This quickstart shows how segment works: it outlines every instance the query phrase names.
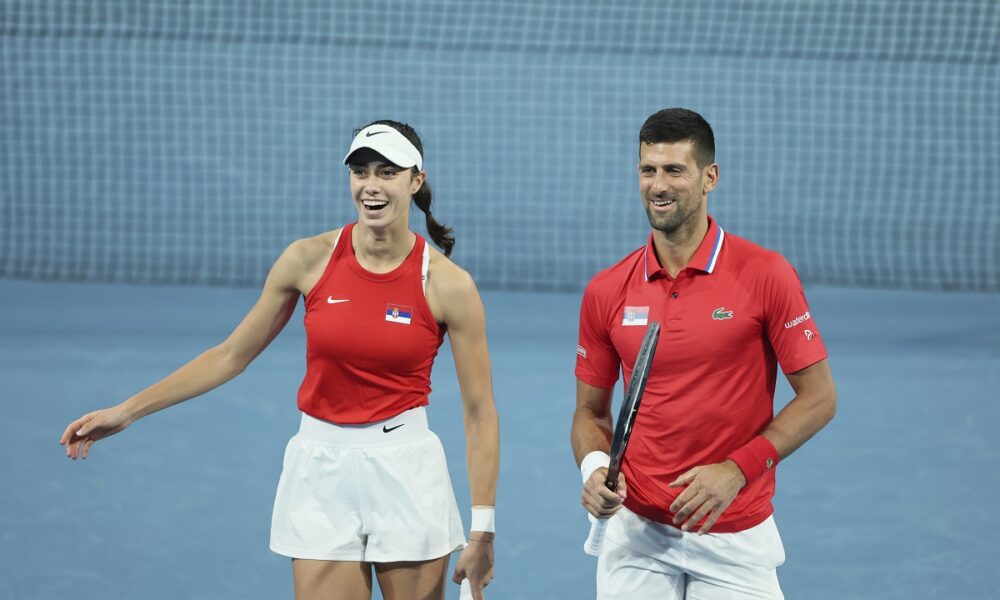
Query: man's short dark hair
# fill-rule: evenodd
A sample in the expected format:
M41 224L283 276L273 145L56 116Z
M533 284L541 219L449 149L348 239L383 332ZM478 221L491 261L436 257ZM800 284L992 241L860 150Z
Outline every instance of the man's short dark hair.
M681 108L667 108L659 111L648 117L640 130L639 137L640 143L652 144L691 141L694 146L694 154L699 167L703 168L715 162L715 146L713 132L708 122L699 114L693 111Z

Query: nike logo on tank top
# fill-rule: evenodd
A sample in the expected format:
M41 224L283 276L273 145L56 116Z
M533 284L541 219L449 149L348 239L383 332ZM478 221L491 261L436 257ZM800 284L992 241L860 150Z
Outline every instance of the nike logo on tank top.
M444 332L435 320L426 301L424 286L429 259L425 240L418 234L412 249L400 265L389 273L371 273L358 263L351 241L353 228L351 224L344 227L321 278L305 298L305 327L307 339L306 374L298 392L298 408L311 416L339 424L370 423L390 418L406 410L427 404L430 391L430 374L434 359L443 340Z

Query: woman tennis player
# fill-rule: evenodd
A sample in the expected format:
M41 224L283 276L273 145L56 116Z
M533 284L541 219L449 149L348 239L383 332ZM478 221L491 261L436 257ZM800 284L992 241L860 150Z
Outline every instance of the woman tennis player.
M462 549L452 580L468 579L476 600L493 575L493 509L499 458L498 418L493 401L483 306L472 278L447 258L455 238L430 215L431 193L423 169L422 144L411 126L393 121L376 121L357 132L346 158L358 221L338 229L292 243L274 263L258 301L228 338L157 383L116 406L87 414L68 425L61 438L70 458L86 457L93 443L121 431L140 418L206 392L237 376L278 334L290 318L300 295L304 296L307 370L297 398L302 417L299 432L288 442L274 505L270 545L274 552L291 557L296 598L371 598L373 573L386 600L443 599L450 553ZM428 429L426 413L432 364L446 331L450 339L462 397L473 508L470 542L466 543L440 440ZM428 233L443 254L407 227L411 198L426 215Z

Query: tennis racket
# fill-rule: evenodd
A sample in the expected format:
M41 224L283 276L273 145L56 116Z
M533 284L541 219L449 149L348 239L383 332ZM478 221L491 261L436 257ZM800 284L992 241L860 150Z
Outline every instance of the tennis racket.
M615 428L610 449L610 461L605 484L609 490L615 491L621 464L632 430L650 371L660 331L660 324L654 320L648 326L640 347ZM589 555L598 556L602 551L605 531L609 520L593 518L590 531L583 550Z

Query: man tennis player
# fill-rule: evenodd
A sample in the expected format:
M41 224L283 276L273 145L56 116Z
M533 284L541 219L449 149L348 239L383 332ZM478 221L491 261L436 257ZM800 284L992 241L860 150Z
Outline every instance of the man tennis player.
M647 244L593 278L583 295L576 363L577 403L572 429L572 445L583 476L582 504L595 518L611 518L597 569L598 599L665 600L783 598L775 570L784 560L784 550L772 516L776 465L826 425L835 414L836 396L824 346L795 270L782 256L728 233L707 214L707 201L719 178L711 127L699 114L683 109L666 109L649 116L639 134L639 190L652 230ZM627 381L647 322L662 322L661 336L615 493L605 486L611 430L611 395L620 367ZM779 363L796 396L776 417L773 413L773 399Z

